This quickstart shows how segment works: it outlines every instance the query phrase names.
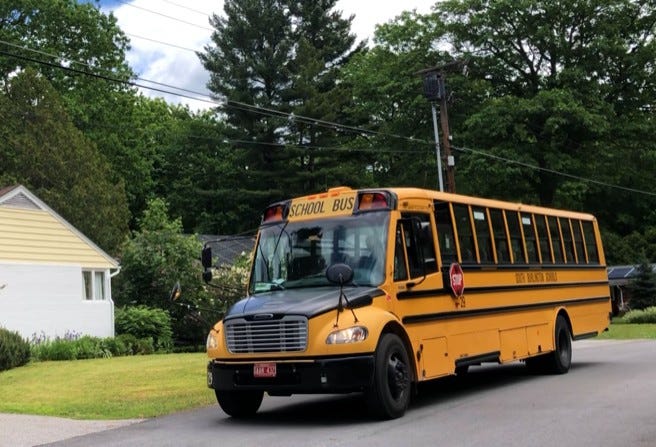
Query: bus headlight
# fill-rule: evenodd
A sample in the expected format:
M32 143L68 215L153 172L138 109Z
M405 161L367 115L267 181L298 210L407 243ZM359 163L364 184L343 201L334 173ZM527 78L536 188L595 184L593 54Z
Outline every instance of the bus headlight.
M218 348L219 343L218 340L218 335L219 335L218 331L212 330L208 334L206 342L206 347L209 351L209 349L214 349Z
M349 328L348 328L331 332L328 336L326 340L326 344L336 344L355 343L364 341L368 335L368 331L366 327L362 326L354 326Z

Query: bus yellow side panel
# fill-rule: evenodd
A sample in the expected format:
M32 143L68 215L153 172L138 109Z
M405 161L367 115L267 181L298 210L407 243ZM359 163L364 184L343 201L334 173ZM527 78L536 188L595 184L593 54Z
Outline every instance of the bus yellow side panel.
M499 351L500 350L499 333L497 329L491 330L483 330L479 332L475 332L453 335L449 339L449 351L452 356L453 361L463 358L472 357Z
M526 328L526 332L528 345L528 353L532 355L554 350L553 341L553 332L549 324L543 324L541 325L530 326Z
M501 348L500 361L503 362L507 362L526 357L528 354L528 346L526 328L519 328L515 329L500 331L499 335Z
M452 373L453 369L453 363L447 356L447 342L445 337L425 339L421 341L422 350L421 354L419 374L419 380L429 379Z

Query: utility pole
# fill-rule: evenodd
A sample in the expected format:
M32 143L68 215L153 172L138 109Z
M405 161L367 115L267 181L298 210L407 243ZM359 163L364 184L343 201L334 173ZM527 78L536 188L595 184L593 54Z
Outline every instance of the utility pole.
M442 164L446 165L446 192L455 193L455 160L451 152L449 132L446 89L444 80L445 76L443 70L446 66L435 67L422 70L417 73L423 75L423 92L425 97L431 102L435 139L438 175L439 187L440 191L444 191L442 180ZM436 109L436 104L439 104L440 114L440 123L442 131L442 146L444 149L444 154L440 154L440 147L437 124ZM447 66L461 63L458 61Z

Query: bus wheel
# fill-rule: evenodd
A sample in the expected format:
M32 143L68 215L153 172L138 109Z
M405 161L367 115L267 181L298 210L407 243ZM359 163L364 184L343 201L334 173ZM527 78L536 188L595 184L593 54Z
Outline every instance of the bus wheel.
M567 322L565 318L560 314L557 318L555 328L555 351L549 355L546 365L549 373L563 374L568 372L571 366L572 348L571 339Z
M215 395L220 406L225 413L236 418L243 418L253 416L258 410L263 399L263 391L221 391L215 390Z
M553 352L535 357L527 359L526 363L530 370L536 373L563 374L569 371L571 364L572 348L570 335L566 319L562 316L558 316L556 320L554 335L555 339L555 348Z
M368 407L371 413L383 419L393 419L403 416L408 406L411 392L411 378L408 354L402 341L396 334L385 334L380 341L376 350L375 358L374 379L371 388L367 390L365 395Z

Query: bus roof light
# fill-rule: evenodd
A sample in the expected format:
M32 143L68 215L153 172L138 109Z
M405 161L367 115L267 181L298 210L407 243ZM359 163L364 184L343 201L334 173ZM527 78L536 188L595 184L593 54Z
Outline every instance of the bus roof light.
M263 223L277 221L281 221L285 218L286 214L287 208L284 204L275 204L270 206L265 210L262 221Z
M390 203L388 195L382 192L366 192L364 193L360 193L358 199L358 211L381 209L390 209Z

